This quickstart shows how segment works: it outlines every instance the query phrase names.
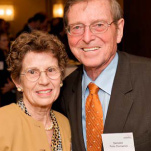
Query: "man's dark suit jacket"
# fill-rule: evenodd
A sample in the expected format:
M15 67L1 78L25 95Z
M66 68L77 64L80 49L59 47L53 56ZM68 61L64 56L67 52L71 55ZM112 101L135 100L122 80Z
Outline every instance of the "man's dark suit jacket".
M138 57L122 52L118 52L119 56L119 60L117 69L112 89L110 101L104 128L104 133L114 133L133 132L134 140L135 147L136 151L151 151L151 60L149 59ZM82 67L80 67L66 78L64 82L64 86L60 96L61 98L61 105L63 112L69 119L71 125L72 137L72 145L73 151L85 151L83 136L82 125L82 88L81 84L82 78Z

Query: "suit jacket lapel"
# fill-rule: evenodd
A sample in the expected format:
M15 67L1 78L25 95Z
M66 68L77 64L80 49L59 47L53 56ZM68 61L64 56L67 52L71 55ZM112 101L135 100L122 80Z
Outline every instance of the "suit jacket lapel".
M82 122L82 75L83 69L81 65L78 70L79 70L77 77L79 77L75 79L72 90L73 91L73 95L75 96L71 97L75 99L73 101L75 105L74 109L75 107L76 119L77 119L75 125L76 123L77 129L77 136L78 144L79 148L83 151L85 151L84 139L83 138Z
M106 120L105 122L104 133L111 133L122 132L127 118L128 114L133 103L132 95L131 91L132 91L131 77L130 72L130 64L128 58L123 53L119 52L118 51L119 57L119 61L116 74L115 77L112 90L111 97L108 109Z

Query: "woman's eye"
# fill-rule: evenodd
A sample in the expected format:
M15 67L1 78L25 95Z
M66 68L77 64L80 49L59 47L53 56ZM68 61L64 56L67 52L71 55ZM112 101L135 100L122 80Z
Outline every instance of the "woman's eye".
M54 68L48 68L48 72L55 72L57 70Z
M35 70L28 70L28 72L27 73L31 74L35 74Z

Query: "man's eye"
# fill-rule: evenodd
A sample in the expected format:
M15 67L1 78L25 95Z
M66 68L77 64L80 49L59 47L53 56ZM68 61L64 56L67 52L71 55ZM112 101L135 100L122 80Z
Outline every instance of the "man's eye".
M103 26L105 24L99 23L98 22L97 26Z
M105 25L102 23L97 23L92 26L94 27L103 27Z
M72 29L79 29L80 27L81 26L76 26Z
M74 26L73 25L72 30L77 30L82 28L84 26L78 25Z

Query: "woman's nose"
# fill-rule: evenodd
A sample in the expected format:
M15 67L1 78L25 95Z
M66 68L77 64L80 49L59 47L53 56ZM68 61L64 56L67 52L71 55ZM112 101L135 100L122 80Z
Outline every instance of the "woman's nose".
M40 76L38 80L39 84L47 85L50 81L50 79L47 75L45 71L41 71Z

